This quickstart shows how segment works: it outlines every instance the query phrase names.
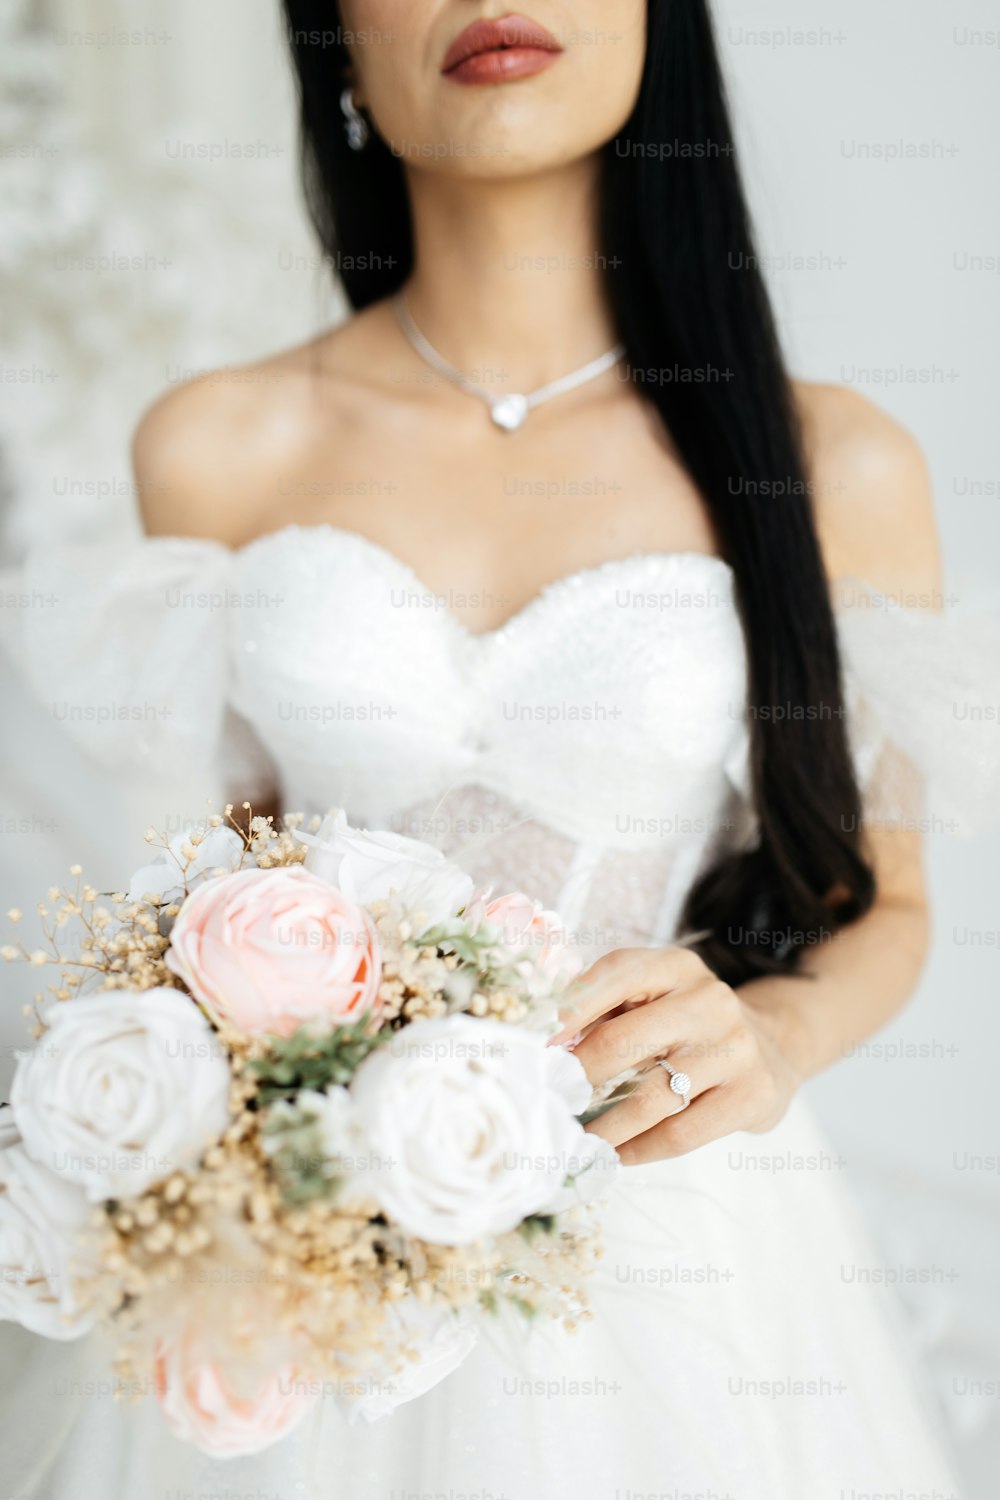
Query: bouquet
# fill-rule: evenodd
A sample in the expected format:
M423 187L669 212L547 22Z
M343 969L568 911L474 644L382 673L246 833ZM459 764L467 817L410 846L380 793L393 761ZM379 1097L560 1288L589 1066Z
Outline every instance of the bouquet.
M244 832L229 807L183 837L146 836L159 852L122 893L104 898L87 884L51 891L41 910L47 947L5 946L4 958L57 967L60 977L34 1001L36 1047L20 1055L9 1102L0 1111L0 1314L47 1338L69 1340L104 1327L122 1390L154 1391L166 1422L180 1438L219 1458L260 1451L289 1432L321 1394L330 1393L350 1419L375 1420L444 1379L466 1358L491 1316L555 1316L571 1327L587 1314L583 1285L600 1252L597 1202L618 1165L614 1150L582 1127L601 1107L572 1051L551 1045L561 992L579 967L559 919L522 893L494 897L432 847L406 837L351 829L343 814L273 823L248 811Z

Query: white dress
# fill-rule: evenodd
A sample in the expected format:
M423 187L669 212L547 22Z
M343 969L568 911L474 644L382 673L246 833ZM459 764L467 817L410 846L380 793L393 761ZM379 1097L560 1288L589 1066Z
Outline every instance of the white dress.
M73 549L32 563L24 579L57 603L25 615L14 653L44 699L62 704L65 725L109 767L160 771L184 758L252 770L232 731L247 721L280 779L285 807L313 811L342 805L355 825L390 828L438 843L498 890L520 886L564 913L585 958L621 945L670 942L691 880L719 847L753 835L747 799L744 652L726 564L698 554L648 555L607 563L553 584L498 631L473 636L403 564L380 547L332 527L291 527L233 553L212 543L159 539L113 550ZM499 1332L440 1386L374 1426L350 1425L329 1398L277 1446L255 1457L214 1463L174 1440L148 1397L136 1404L108 1399L99 1338L55 1346L8 1327L2 1332L4 1500L255 1500L464 1500L859 1500L878 1494L958 1500L930 1402L919 1392L901 1330L888 1325L878 1294L842 1271L871 1258L841 1181L843 1164L798 1102L769 1136L733 1136L679 1159L624 1171L607 1210L606 1255L592 1293L593 1320L573 1334L545 1327L520 1346ZM933 697L937 627L861 601L841 618L852 738L860 772L873 800L880 772L901 751L933 773L943 697ZM954 786L995 768L995 733L973 719L954 725L946 746Z

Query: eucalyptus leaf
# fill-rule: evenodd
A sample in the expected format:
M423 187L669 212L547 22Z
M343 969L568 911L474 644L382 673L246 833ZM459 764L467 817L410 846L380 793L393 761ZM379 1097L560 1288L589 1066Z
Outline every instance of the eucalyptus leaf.
M258 1098L262 1105L295 1095L302 1089L321 1092L330 1085L349 1083L360 1064L392 1034L388 1029L373 1031L367 1019L319 1033L304 1026L287 1038L275 1036L270 1038L268 1056L248 1062L248 1070L258 1080Z
M634 1093L639 1084L639 1079L633 1079L620 1084L604 1099L592 1105L578 1117L581 1124L586 1125L599 1118Z

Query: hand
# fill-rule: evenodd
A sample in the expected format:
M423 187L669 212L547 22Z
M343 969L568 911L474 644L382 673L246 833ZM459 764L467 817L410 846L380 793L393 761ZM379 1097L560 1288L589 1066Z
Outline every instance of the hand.
M569 988L563 1012L564 1026L552 1043L564 1044L582 1031L587 1033L574 1050L592 1083L599 1086L629 1069L640 1073L637 1090L586 1127L615 1146L625 1164L638 1164L680 1155L734 1131L765 1131L779 1122L801 1080L781 1046L782 1017L771 994L766 1003L753 1003L751 988L740 994L718 979L695 953L677 947L664 949L621 949L600 958ZM670 1075L656 1063L662 1058L691 1078L689 1107L670 1088Z

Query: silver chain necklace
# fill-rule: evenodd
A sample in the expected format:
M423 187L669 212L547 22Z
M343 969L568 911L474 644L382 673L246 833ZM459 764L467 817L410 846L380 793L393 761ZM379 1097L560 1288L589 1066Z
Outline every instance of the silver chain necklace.
M602 355L576 370L527 394L511 393L498 396L487 388L471 380L442 356L430 343L414 322L404 293L400 292L395 300L395 311L402 330L417 353L439 374L465 392L485 402L493 422L504 431L514 431L522 425L530 410L546 401L575 389L612 368L624 354L624 345L619 343Z

